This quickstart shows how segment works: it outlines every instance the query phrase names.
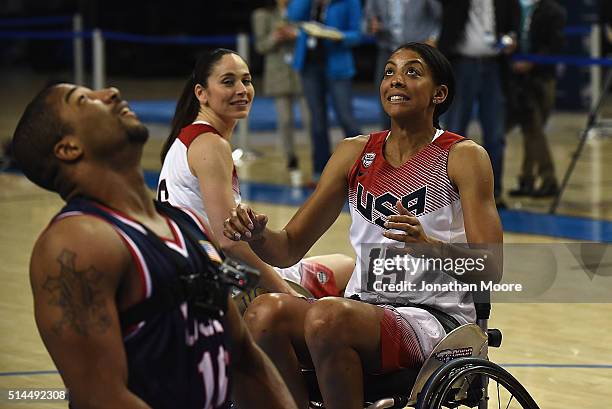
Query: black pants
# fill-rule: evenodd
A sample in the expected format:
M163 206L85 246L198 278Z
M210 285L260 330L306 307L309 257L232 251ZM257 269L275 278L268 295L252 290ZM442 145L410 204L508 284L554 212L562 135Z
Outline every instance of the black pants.
M510 88L507 106L506 125L506 132L510 131L517 123L522 129L524 151L520 178L530 182L539 177L543 182L552 182L556 180L553 161L544 128L554 106L556 81L554 78L536 77L529 78L523 75L512 75L510 82Z

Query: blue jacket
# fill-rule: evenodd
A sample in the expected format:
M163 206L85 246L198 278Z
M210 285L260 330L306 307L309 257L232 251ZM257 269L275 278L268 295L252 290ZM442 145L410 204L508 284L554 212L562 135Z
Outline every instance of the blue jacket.
M355 74L355 67L351 47L358 45L361 40L361 24L362 16L360 0L330 0L326 14L324 24L337 29L343 33L344 37L341 41L322 40L326 55L326 73L329 79L351 79ZM288 6L287 13L288 20L295 22L311 20L311 5L313 0L291 0ZM304 67L307 51L307 34L301 29L296 44L294 54L293 67L300 72Z

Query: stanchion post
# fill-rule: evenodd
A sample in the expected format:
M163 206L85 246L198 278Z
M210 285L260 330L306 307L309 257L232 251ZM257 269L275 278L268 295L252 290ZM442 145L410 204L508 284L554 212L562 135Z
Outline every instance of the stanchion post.
M593 64L590 69L591 83L591 102L590 106L592 111L595 108L601 91L601 66L597 64ZM602 54L601 37L601 25L597 23L591 25L590 46L590 52L591 58L601 58Z
M84 85L84 66L83 35L83 27L82 16L79 14L74 14L73 17L73 61L74 83L80 85Z
M236 45L238 54L243 57L245 61L249 62L249 38L248 34L244 33L239 33L236 38ZM244 118L238 122L238 146L244 150L248 149L248 118Z
M105 48L103 34L101 30L97 28L93 30L92 39L92 44L93 56L92 60L93 70L93 89L99 89L104 88L105 84Z

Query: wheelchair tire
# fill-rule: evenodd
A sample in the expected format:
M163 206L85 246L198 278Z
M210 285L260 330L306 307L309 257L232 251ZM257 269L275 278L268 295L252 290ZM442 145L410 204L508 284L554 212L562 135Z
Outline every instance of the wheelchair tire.
M522 385L508 372L500 366L485 359L469 357L456 359L440 367L428 380L420 394L415 409L422 409L458 408L477 407L482 400L482 378L486 377L489 395L488 399L489 409L509 408L539 409L537 404ZM461 384L465 385L467 381L467 396L460 400L455 399L455 395ZM493 382L497 384L497 389L490 390ZM500 393L500 385L506 392ZM507 402L506 395L510 395Z

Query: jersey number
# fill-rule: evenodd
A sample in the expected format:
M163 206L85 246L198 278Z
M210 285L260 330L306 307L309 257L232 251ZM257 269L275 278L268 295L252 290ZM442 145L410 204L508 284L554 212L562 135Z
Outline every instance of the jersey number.
M162 179L159 184L157 191L157 200L161 202L166 202L169 200L169 196L165 179Z
M376 260L394 259L397 255L401 257L405 255L405 250L401 249L395 249L391 247L387 247L384 249L380 247L375 247L370 249L369 258L369 262L367 274L366 288L368 292L376 292L374 285L377 281L381 283L381 285L388 285L392 283L400 283L406 281L406 270L399 268L384 268L381 274L376 274L375 271L374 264Z
M206 397L204 409L221 406L226 400L227 396L228 382L226 371L226 352L221 345L217 357L218 375L218 379L215 379L211 356L210 352L206 351L203 356L198 366L199 372L202 374ZM215 384L218 384L217 399L214 406L211 406L215 388Z

